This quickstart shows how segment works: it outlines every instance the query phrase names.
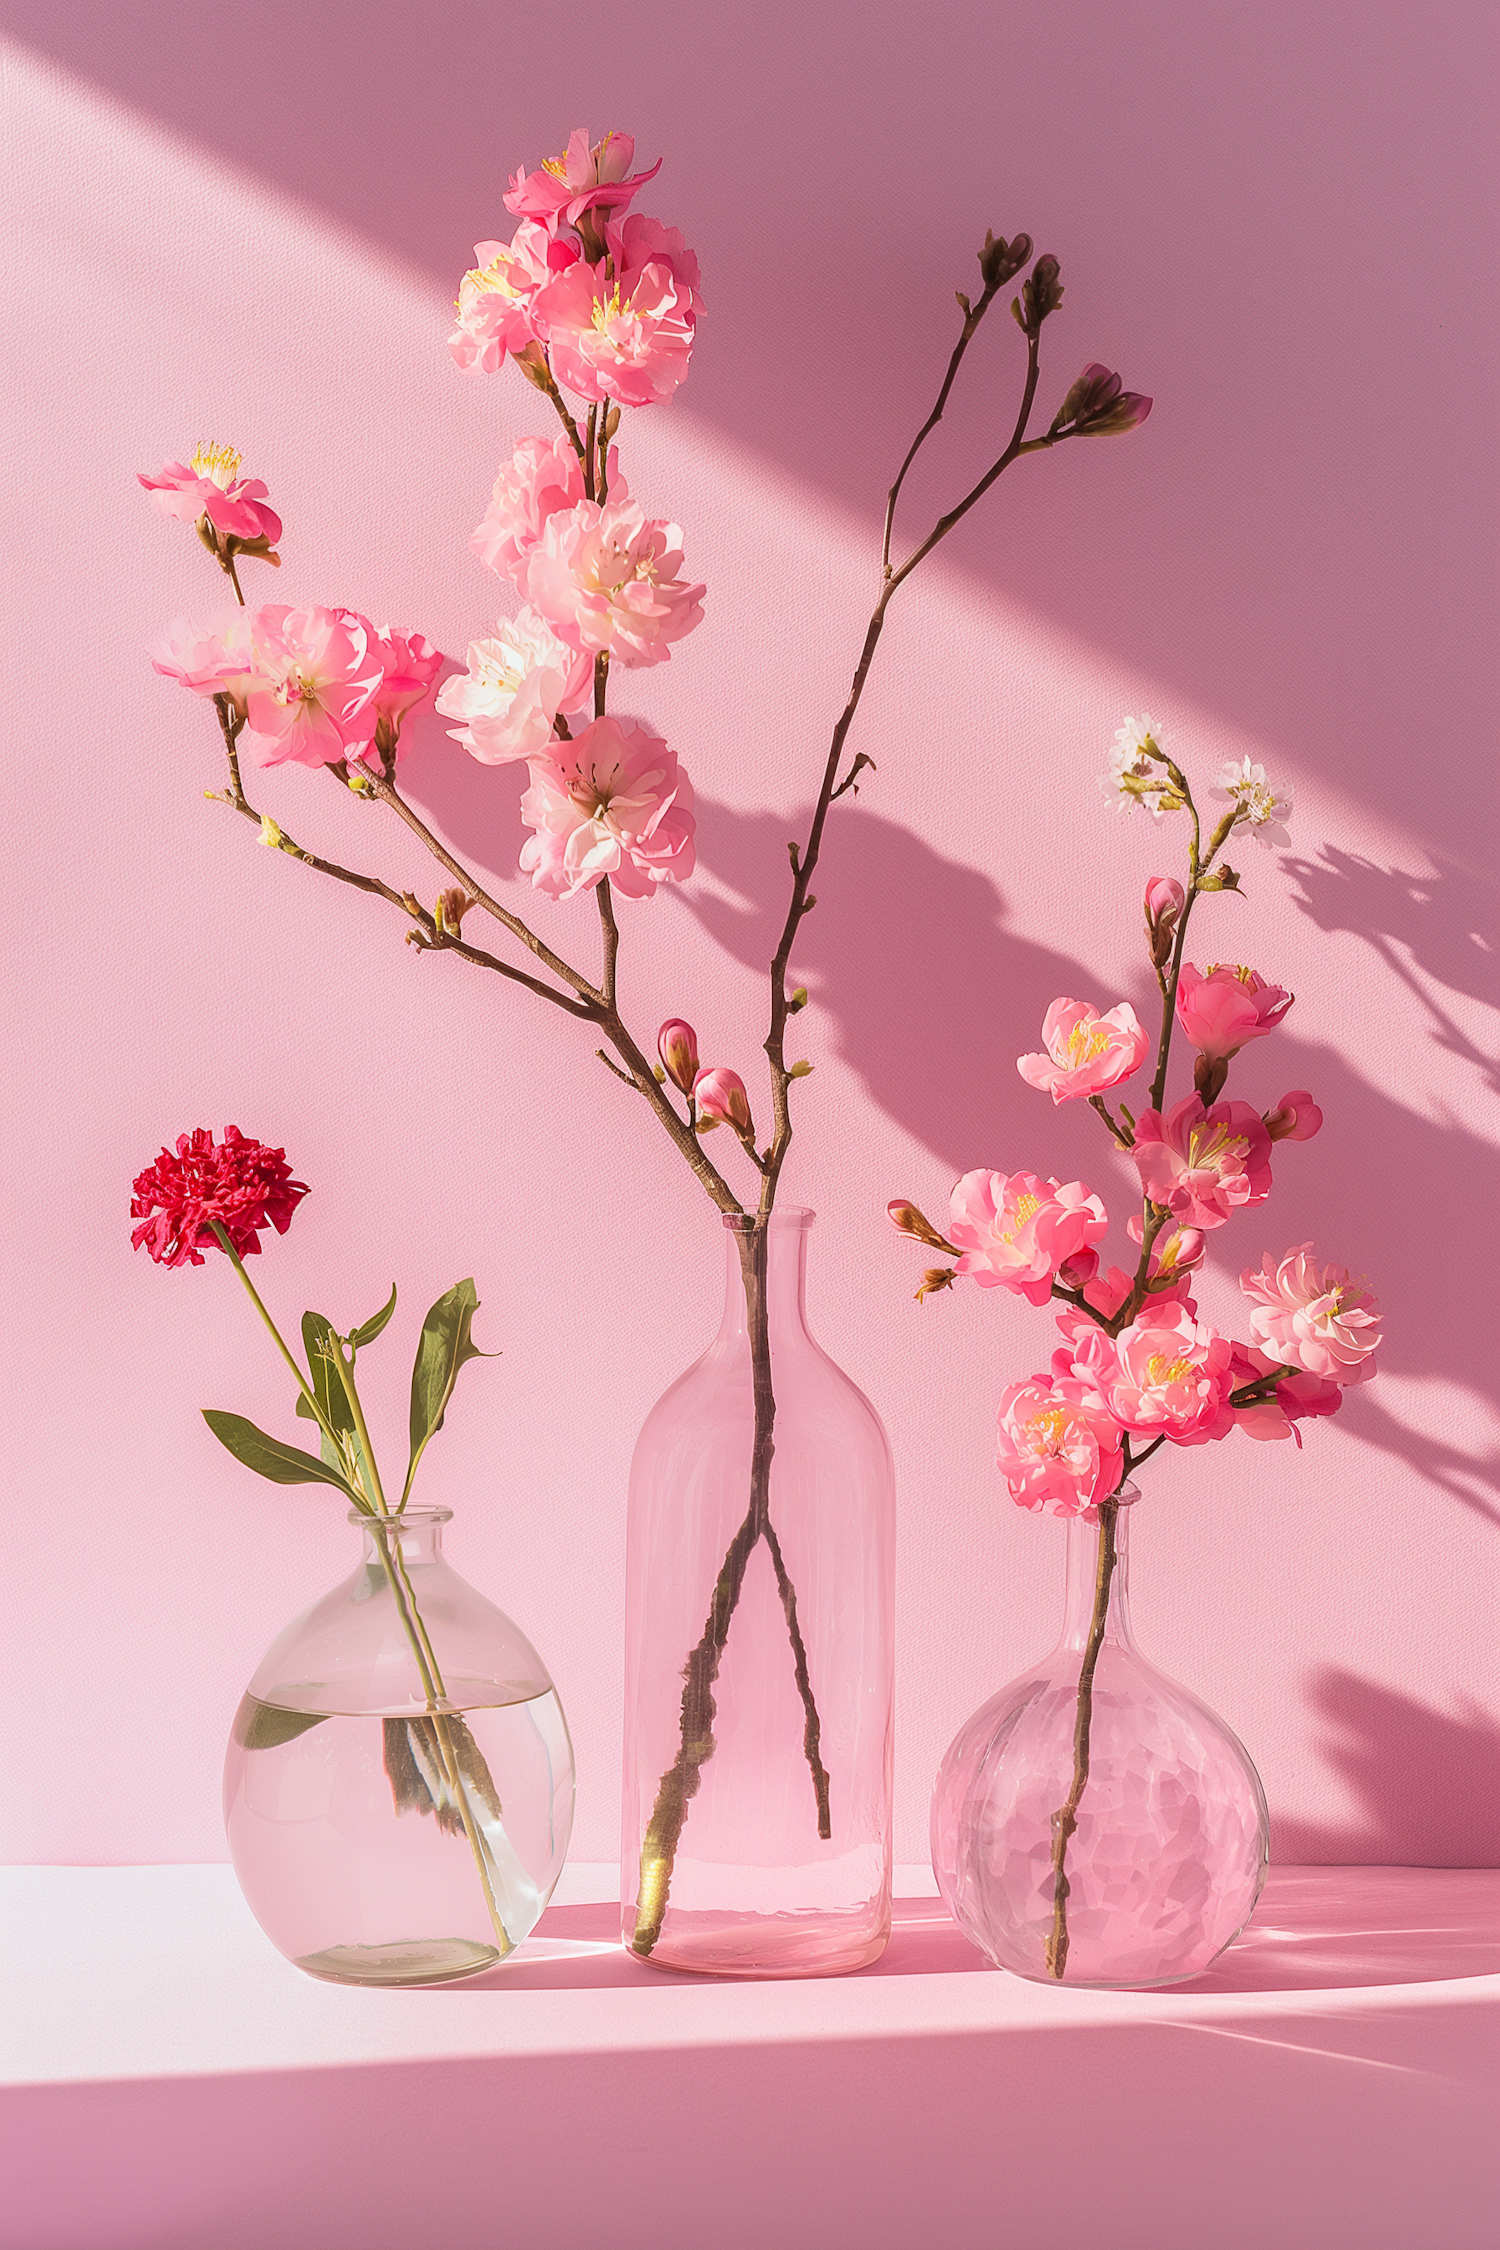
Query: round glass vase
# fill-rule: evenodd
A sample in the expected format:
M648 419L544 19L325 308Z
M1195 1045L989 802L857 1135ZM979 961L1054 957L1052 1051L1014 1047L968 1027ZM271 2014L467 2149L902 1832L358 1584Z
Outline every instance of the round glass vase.
M335 1982L382 1986L449 1981L493 1968L530 1933L555 1886L566 1855L574 1809L574 1765L567 1724L545 1665L519 1629L450 1567L441 1550L448 1509L409 1507L398 1519L349 1514L365 1543L359 1568L277 1637L251 1681L234 1721L224 1772L225 1826L238 1881L259 1924L282 1953L312 1975Z
M1135 1489L1127 1484L1094 1523L1075 1517L1067 1523L1067 1592L1062 1636L1052 1653L980 1708L954 1738L938 1773L931 1810L932 1863L943 1898L965 1934L995 1964L1037 1981L1106 1988L1168 1984L1200 1974L1245 1927L1259 1895L1267 1865L1268 1815L1259 1776L1235 1734L1208 1707L1145 1660L1132 1639L1128 1605L1129 1543Z
M624 1798L622 1850L623 1933L627 1949L661 1967L741 1976L812 1975L854 1970L881 1955L890 1931L894 1486L889 1442L873 1407L808 1334L804 1301L805 1248L813 1213L793 1207L762 1221L727 1215L724 1319L712 1344L651 1410L633 1454L628 1508Z

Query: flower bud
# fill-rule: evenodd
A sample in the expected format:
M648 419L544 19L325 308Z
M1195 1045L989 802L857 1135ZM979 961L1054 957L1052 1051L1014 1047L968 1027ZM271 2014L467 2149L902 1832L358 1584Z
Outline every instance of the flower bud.
M1218 1058L1202 1052L1195 1057L1194 1074L1194 1087L1206 1109L1217 1101L1227 1078L1229 1061L1239 1049L1233 1049L1230 1054Z
M954 1284L956 1269L952 1266L928 1269L924 1272L921 1284L915 1295L915 1302L922 1303L928 1295L938 1293Z
M743 1137L753 1135L753 1120L744 1083L737 1073L723 1065L697 1072L691 1086L701 1117L711 1124L728 1123Z
M908 1235L930 1247L953 1254L954 1246L945 1239L917 1207L904 1199L895 1199L888 1204L887 1212L892 1224L901 1232Z
M460 934L463 916L475 902L462 887L453 886L440 893L435 903L434 918L439 931L456 936Z
M1008 243L987 230L985 242L979 254L982 276L988 290L996 290L1015 275L1029 260L1032 254L1032 239L1024 233L1019 234Z
M1153 401L1146 395L1123 392L1121 376L1100 363L1089 363L1071 387L1052 425L1053 435L1068 429L1073 434L1121 434L1137 426L1149 416Z
M1323 1122L1323 1114L1306 1090L1293 1090L1283 1095L1274 1109L1264 1115L1263 1122L1273 1142L1284 1139L1299 1141L1309 1139L1319 1131Z
M811 1074L814 1067L809 1061L800 1060L789 1067L788 1075L789 1079L798 1079L803 1078Z
M281 849L283 844L283 833L275 820L268 814L261 815L259 842L270 849Z
M517 368L533 385L544 392L548 389L549 377L544 350L540 343L532 342L521 351L512 355Z
M1063 294L1058 260L1050 254L1044 254L1037 262L1018 299L1013 301L1013 314L1027 335L1034 337L1039 334L1041 324L1060 304Z
M1185 906L1185 893L1182 885L1173 878L1151 878L1146 887L1144 905L1147 932L1153 963L1159 969L1164 968L1170 959L1176 928Z
M661 1026L658 1036L658 1050L667 1074L678 1088L685 1093L690 1092L699 1069L699 1056L696 1033L693 1027L682 1019L670 1019Z

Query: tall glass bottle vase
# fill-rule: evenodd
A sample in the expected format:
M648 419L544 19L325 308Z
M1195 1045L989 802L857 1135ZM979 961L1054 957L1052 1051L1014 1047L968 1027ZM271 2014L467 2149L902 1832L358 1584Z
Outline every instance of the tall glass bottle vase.
M296 1965L325 1980L377 1986L444 1981L479 1973L506 1959L539 1918L564 1865L574 1809L574 1760L563 1711L541 1658L515 1625L450 1567L441 1550L448 1509L408 1507L398 1519L350 1513L365 1542L360 1566L273 1641L240 1703L225 1761L225 1827L241 1889L266 1934Z
M1256 1905L1267 1863L1268 1829L1264 1794L1251 1760L1228 1726L1192 1694L1145 1661L1131 1635L1128 1599L1133 1488L1127 1485L1094 1524L1076 1517L1067 1524L1067 1589L1062 1637L1050 1655L980 1708L955 1737L939 1771L932 1804L932 1861L942 1895L965 1934L996 1964L1038 1981L1109 1987L1165 1984L1200 1974L1239 1933Z
M710 1348L665 1394L648 1417L634 1453L629 1495L622 1889L625 1945L658 1966L734 1976L846 1972L878 1958L890 1932L894 1493L890 1448L876 1411L811 1338L804 1315L804 1261L811 1211L788 1208L763 1221L727 1216L724 1320Z

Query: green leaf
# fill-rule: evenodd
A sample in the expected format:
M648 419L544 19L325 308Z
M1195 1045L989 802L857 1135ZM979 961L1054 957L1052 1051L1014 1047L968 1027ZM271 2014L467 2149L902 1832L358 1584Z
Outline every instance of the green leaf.
M355 1426L352 1411L334 1356L340 1349L338 1336L324 1315L308 1310L302 1317L302 1336L312 1387L323 1413L336 1433L353 1434ZM299 1397L297 1411L305 1418L316 1419L306 1399Z
M478 1302L472 1277L456 1284L431 1307L424 1321L413 1371L410 1422L411 1454L406 1487L408 1494L419 1459L430 1438L441 1428L459 1369L472 1357L496 1355L482 1353L471 1341L470 1327Z
M283 1484L322 1482L336 1486L352 1500L358 1500L343 1475L329 1465L262 1432L246 1418L218 1410L203 1410L204 1418L219 1441L244 1464L268 1480Z
M352 1349L357 1350L374 1341L383 1331L393 1314L397 1300L397 1292L394 1283L389 1300L383 1308L368 1321L351 1333L348 1340Z
M235 1715L232 1732L234 1741L248 1750L275 1748L293 1740L319 1723L327 1714L309 1713L264 1703L247 1692L243 1697Z

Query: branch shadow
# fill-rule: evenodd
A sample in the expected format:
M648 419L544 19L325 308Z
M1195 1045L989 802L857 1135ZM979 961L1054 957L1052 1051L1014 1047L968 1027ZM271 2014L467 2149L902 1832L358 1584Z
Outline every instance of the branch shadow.
M973 66L998 43L992 0L953 0L916 66L909 42L857 39L854 0L822 10L765 0L751 40L674 0L642 0L632 41L618 41L604 0L576 0L567 111L514 66L514 21L482 0L430 0L417 49L406 26L332 1L264 0L251 12L190 0L138 6L5 0L13 39L431 279L437 327L477 237L504 230L503 170L537 160L579 120L613 114L671 167L651 208L688 231L703 259L711 308L681 412L852 512L874 537L885 486L933 394L984 226L1030 229L1062 257L1069 298L1048 338L1044 413L1084 361L1102 355L1159 399L1152 423L1126 446L1067 448L1005 480L1002 516L978 509L945 550L967 575L1206 708L1230 714L1262 743L1464 852L1473 845L1460 790L1411 791L1409 741L1483 742L1486 688L1474 630L1496 562L1481 496L1496 461L1493 430L1469 423L1462 449L1391 445L1392 397L1416 425L1450 423L1493 315L1470 279L1485 259L1487 197L1453 168L1488 143L1487 77L1474 55L1494 38L1493 12L1466 5L1407 23L1389 10L1351 45L1339 16L1276 0L1248 12L1153 0L1146 25L1065 6L1017 19L1014 43L1045 42L1050 100L1015 104L1003 74ZM1018 338L997 313L911 486L909 524L922 527L994 457L993 422L1019 391ZM1434 301L1463 307L1448 322L1395 322L1370 267L1376 241L1382 272L1421 270ZM1287 245L1305 239L1313 215L1319 287L1298 294L1294 350L1287 342ZM1172 166L1138 162L1140 114L1172 119ZM724 152L748 140L787 159L755 166L754 193ZM1349 381L1359 364L1381 366L1378 384ZM204 43L214 47L214 92L204 88ZM1338 400L1336 443L1321 402Z
M1325 1729L1321 1753L1358 1798L1362 1817L1338 1825L1278 1816L1273 1822L1276 1857L1289 1862L1373 1862L1411 1866L1430 1865L1433 1837L1446 1837L1448 1863L1478 1867L1500 1865L1500 1722L1467 1697L1457 1710L1445 1710L1338 1666L1317 1668L1310 1679L1310 1700Z

